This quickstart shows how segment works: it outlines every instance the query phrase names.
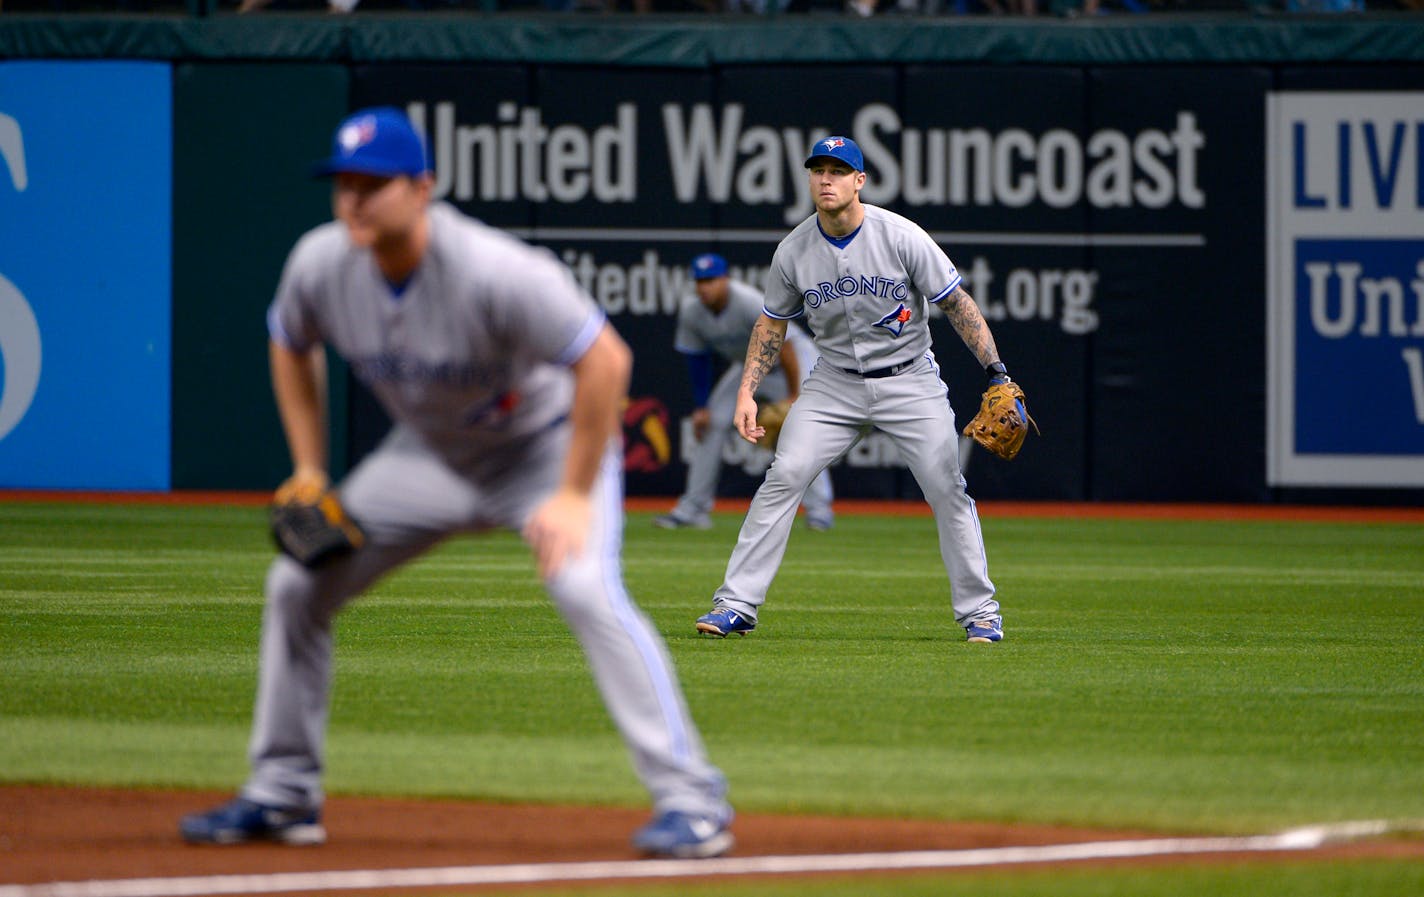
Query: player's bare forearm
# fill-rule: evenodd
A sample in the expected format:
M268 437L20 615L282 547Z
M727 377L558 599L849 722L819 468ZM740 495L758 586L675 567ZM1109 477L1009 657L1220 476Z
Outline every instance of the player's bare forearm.
M305 352L292 351L273 341L269 343L269 360L274 394L296 477L326 476L327 449L325 419L325 352L320 346Z
M774 369L780 359L788 323L784 320L777 320L763 314L756 323L749 339L747 355L739 391L749 396L754 395L769 372Z
M983 368L1000 360L994 339L977 303L963 287L959 286L939 304L954 329Z
M572 433L562 486L585 495L591 491L608 444L618 430L622 403L626 398L631 375L632 352L610 325L606 324L586 353L571 366L575 376L575 390L570 416Z
M747 355L737 397L733 423L739 434L748 441L754 443L764 434L764 429L756 425L757 410L755 395L765 377L776 365L780 359L788 322L771 318L763 313L756 323L749 339Z

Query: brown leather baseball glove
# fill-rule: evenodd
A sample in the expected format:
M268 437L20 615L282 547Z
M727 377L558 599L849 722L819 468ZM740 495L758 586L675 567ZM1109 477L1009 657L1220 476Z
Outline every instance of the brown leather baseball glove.
M765 429L765 433L757 444L772 451L776 448L782 426L792 404L792 400L784 399L779 401L762 403L758 408L757 419L757 425Z
M963 430L963 435L972 437L977 443L1001 458L1011 460L1019 453L1026 439L1028 424L1032 424L1036 433L1038 427L1026 410L1023 390L1005 375L991 381L982 398L978 412Z

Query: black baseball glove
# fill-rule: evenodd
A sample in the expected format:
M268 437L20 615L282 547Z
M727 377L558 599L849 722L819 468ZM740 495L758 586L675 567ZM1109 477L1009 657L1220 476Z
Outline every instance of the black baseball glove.
M359 526L348 516L337 495L321 481L294 482L290 480L278 489L269 508L269 521L273 538L280 550L308 568L316 568L361 546L364 542L364 535Z

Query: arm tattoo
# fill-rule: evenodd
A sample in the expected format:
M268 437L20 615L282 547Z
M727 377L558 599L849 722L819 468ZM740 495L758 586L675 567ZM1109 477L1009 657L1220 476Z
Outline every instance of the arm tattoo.
M754 395L765 377L778 363L784 335L764 325L764 320L759 319L754 327L749 342L747 356L740 388Z
M1000 360L994 339L976 302L963 287L959 286L939 304L952 326L981 365L986 366Z

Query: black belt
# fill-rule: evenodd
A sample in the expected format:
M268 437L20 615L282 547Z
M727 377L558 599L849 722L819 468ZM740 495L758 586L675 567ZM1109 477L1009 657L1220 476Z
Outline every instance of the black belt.
M920 360L916 358L897 365L862 372L855 369L841 368L846 373L868 379L878 379L896 375L910 368Z

